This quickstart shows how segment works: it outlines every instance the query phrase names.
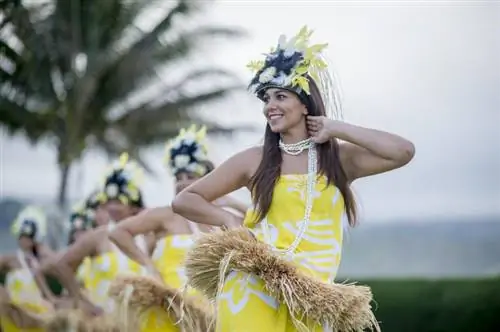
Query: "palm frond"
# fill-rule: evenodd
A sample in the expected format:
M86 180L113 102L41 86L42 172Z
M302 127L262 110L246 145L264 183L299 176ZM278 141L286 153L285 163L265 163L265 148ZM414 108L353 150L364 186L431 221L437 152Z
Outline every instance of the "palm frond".
M9 132L14 133L21 131L23 131L29 139L33 142L50 133L51 125L50 126L51 121L46 115L30 111L24 105L16 103L6 98L0 96L0 125L4 126Z

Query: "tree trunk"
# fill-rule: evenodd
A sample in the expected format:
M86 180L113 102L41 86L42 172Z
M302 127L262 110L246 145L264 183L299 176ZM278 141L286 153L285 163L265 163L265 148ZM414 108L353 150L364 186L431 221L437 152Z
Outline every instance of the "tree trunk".
M47 243L53 250L57 250L62 245L64 245L65 238L66 236L65 225L67 218L67 196L68 184L71 166L71 164L63 163L59 162L58 164L60 177L57 200L57 211L54 211L49 220L47 239Z
M67 201L67 190L70 171L71 166L70 165L65 163L66 164L61 164L59 165L60 177L59 188L57 202L59 208L63 211L66 209Z

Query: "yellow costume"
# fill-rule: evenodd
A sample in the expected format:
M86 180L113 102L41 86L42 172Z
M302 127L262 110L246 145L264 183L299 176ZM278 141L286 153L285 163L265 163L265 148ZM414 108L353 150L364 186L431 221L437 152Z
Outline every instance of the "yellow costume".
M92 277L92 258L88 257L86 257L77 269L76 273L76 277L79 282L84 288L88 288L90 281Z
M340 262L342 241L344 213L344 202L340 191L334 186L326 186L326 180L322 177L318 179L314 193L314 203L310 218L308 229L298 246L293 260L300 269L324 282L332 282L336 275ZM278 302L266 292L262 281L253 276L239 272L231 272L226 279L218 304L217 331L222 332L236 331L240 332L251 331L296 331L285 305ZM270 241L276 248L288 248L297 236L298 230L304 217L304 199L307 175L283 175L278 181L274 191L273 200L267 217ZM253 230L259 240L265 241L262 224L254 224L254 212L250 210L245 219L245 225ZM310 331L325 331L320 325Z
M118 291L131 284L135 288L128 300L131 312L130 316L139 316L142 332L188 330L193 332L206 331L205 324L207 316L203 309L194 308L191 297L184 303L185 297L177 291L183 288L187 281L183 267L186 255L193 244L195 235L199 232L196 226L189 222L191 234L168 235L157 242L155 250L152 256L153 261L162 278L164 285L152 282L151 278L130 278L117 281L112 289L111 294L119 301L125 301L125 294ZM207 147L205 143L206 127L198 128L194 125L189 128L180 130L179 135L167 144L165 160L169 170L174 176L180 173L186 173L196 177L204 176L209 170L206 160ZM186 312L195 312L193 320L181 320ZM188 294L193 294L193 291L189 290ZM198 306L201 301L196 300ZM171 305L167 301L172 301Z
M163 281L171 287L180 288L186 284L186 278L183 264L187 253L189 249L193 244L193 234L184 234L180 235L170 235L158 241L157 245L152 257L155 264L159 272L161 273Z
M120 250L113 245L112 250L92 258L87 280L86 285L90 299L95 304L100 307L106 312L110 313L114 311L116 303L108 295L108 289L117 276L125 274L139 275L143 273L143 267L123 254ZM112 229L115 224L109 224L108 229Z
M43 314L49 312L50 308L47 302L44 300L32 273L28 267L22 252L18 252L18 258L21 263L22 268L10 271L6 276L5 286L10 297L12 303L30 313L37 315ZM3 332L16 332L18 331L33 332L45 331L41 328L35 328L27 329L17 327L7 316L1 316L1 327Z
M156 267L161 274L162 278L166 285L173 288L179 289L183 288L187 281L183 265L187 252L194 242L194 236L199 232L193 227L193 234L170 235L158 241L152 257ZM141 332L179 331L179 329L171 319L166 315L166 311L160 308L153 308L148 310L142 319L143 323L141 327ZM190 226L194 226L190 222Z

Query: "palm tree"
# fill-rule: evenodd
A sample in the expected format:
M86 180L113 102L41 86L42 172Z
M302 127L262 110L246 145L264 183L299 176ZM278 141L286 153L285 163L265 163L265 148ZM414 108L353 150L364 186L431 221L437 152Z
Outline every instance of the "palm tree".
M31 140L50 139L56 150L60 176L58 205L65 207L68 178L72 166L89 148L98 148L109 154L117 154L125 150L140 161L139 148L164 141L175 134L180 126L190 122L204 122L213 131L223 131L235 129L222 128L202 117L196 111L196 106L217 100L242 86L234 75L222 69L209 66L195 67L190 61L202 42L215 37L238 37L244 34L235 28L211 26L184 27L185 23L192 23L207 1L182 0L162 2L147 0L62 0L42 1L0 0L0 123L12 133L22 132ZM146 32L138 26L137 21L153 8L156 13L165 12L152 28Z

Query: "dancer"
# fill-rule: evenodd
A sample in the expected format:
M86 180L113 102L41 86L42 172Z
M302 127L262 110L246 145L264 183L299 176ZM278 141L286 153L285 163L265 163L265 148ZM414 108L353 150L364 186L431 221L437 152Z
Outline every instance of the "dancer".
M198 233L210 231L211 227L203 225L199 226L180 216L173 213L169 207L161 207L148 210L136 216L129 218L118 225L110 234L110 238L124 253L147 269L151 275L162 281L167 286L173 289L180 289L186 282L183 265L186 254ZM175 178L175 190L176 194L214 169L213 165L207 158L207 148L205 139L206 131L205 126L197 130L196 125L189 128L181 130L178 136L167 145L166 154L166 164L170 172ZM159 301L151 297L149 303L144 302L132 309L140 312L149 309L151 313L142 317L143 325L142 331L179 331L179 328L173 325L182 317L176 317L176 313L172 312L170 316L163 314L165 309L151 311ZM148 255L134 243L133 238L139 234L146 234L154 232L158 241L152 257ZM226 197L218 203L244 214L246 211L246 206L230 197ZM135 302L135 297L145 300L149 297L137 291L132 294L131 302ZM125 279L113 286L119 291L125 289ZM135 279L134 283L143 282L143 286L148 283L148 279ZM126 278L127 283L132 279ZM160 297L162 292L157 292ZM174 317L173 323L170 317ZM161 318L157 316L166 316Z
M118 162L113 164L105 176L102 191L99 195L100 204L103 204L112 219L107 225L103 225L87 232L72 245L56 263L46 267L46 272L52 272L56 276L72 298L76 300L84 311L97 315L103 311L108 313L114 310L114 302L107 294L110 283L121 273L141 273L140 266L123 255L108 239L108 232L114 228L115 223L140 212L143 208L142 197L137 183L141 174L137 165L133 162L128 161L128 155L123 154ZM92 258L92 277L86 286L89 298L81 290L75 274L77 269L86 257ZM148 250L143 242L144 250Z
M70 217L70 228L68 238L68 247L71 247L74 243L88 232L94 229L99 225L105 225L109 220L109 216L101 206L98 200L99 196L99 192L94 192L87 198L86 202L75 207ZM91 285L92 261L91 257L85 257L82 262L78 267L76 271L76 277L82 289L85 289ZM63 253L58 257L62 257Z
M46 259L50 259L55 253L42 243L47 231L46 217L42 210L34 206L28 206L19 213L12 226L12 232L18 239L19 248L16 254L0 257L0 269L6 273L5 287L0 288L0 300L1 328L3 332L26 331L43 331L43 326L46 315L52 312L55 297L50 290L43 276L37 274L33 271Z
M279 38L278 46L261 61L250 63L257 71L249 86L252 92L263 101L263 112L267 122L263 146L250 148L233 156L208 175L184 190L172 202L173 211L191 220L226 228L227 232L209 235L198 241L189 254L186 263L186 269L190 284L218 302L217 317L217 331L359 331L369 328L379 329L370 307L372 296L369 287L335 284L334 280L340 263L344 220L353 227L356 222L356 208L350 185L357 179L396 169L408 163L414 155L414 144L398 136L384 132L360 127L327 117L327 112L334 109L333 86L321 53L327 44L310 45L311 32L304 26L296 36L289 40L284 36ZM254 207L246 216L243 223L237 218L209 202L242 187L247 187L252 194ZM219 281L219 272L224 278Z

